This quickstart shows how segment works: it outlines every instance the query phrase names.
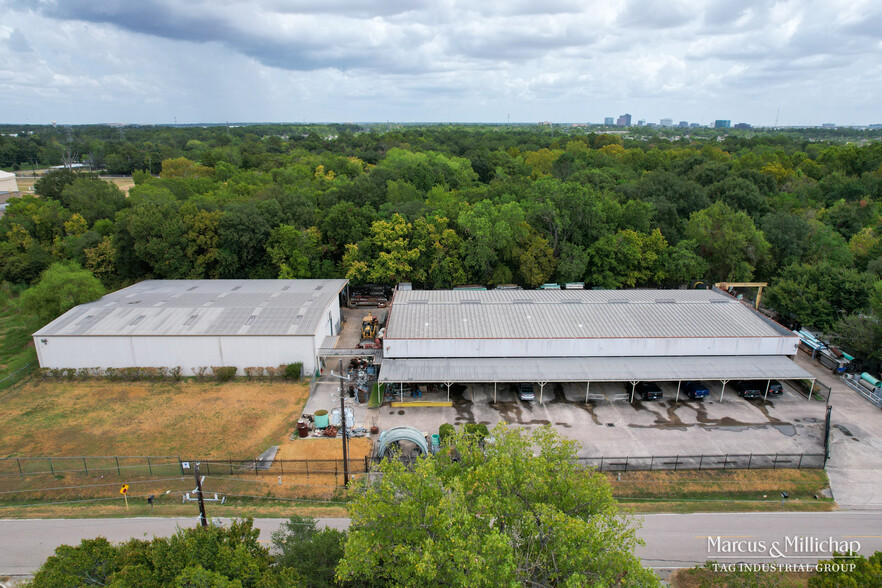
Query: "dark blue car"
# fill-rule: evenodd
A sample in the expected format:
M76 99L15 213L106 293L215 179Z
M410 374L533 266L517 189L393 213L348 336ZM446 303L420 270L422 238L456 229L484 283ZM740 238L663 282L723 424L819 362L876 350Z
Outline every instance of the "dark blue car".
M709 390L707 386L700 382L688 381L683 384L683 389L690 399L703 399L709 395Z

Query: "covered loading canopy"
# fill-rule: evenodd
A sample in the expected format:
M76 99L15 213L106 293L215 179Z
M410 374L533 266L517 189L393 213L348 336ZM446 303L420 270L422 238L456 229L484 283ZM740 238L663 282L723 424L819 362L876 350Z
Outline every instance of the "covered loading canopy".
M551 382L597 382L684 381L717 380L725 382L732 380L786 380L801 379L814 381L814 377L785 356L691 356L687 357L616 357L478 358L388 359L384 359L378 379L380 383L443 383L449 386L453 383L537 382L541 385Z

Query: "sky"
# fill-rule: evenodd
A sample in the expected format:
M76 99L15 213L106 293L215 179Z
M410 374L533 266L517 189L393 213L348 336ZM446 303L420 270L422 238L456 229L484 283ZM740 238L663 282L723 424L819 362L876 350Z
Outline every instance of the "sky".
M882 3L877 0L810 0L774 2L751 0L271 0L0 0L0 123L61 124L102 123L178 124L208 122L597 122L626 113L656 124L662 118L709 124L718 118L758 125L882 124Z

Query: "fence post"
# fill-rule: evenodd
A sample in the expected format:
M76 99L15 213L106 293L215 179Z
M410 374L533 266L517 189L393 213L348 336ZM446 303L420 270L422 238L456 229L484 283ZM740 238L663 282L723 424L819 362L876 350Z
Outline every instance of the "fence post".
M651 456L650 469L650 471L653 471L654 467L654 456Z
M148 471L151 476L152 474L152 468L149 455L148 457L147 455L147 459Z
M115 461L118 472L118 475L121 475L120 467L119 465L118 456L115 456Z
M180 457L180 455L178 458L179 462L179 466L181 475L183 476L184 474L183 462L182 461Z
M256 460L253 462L254 466L254 472L256 476L260 475L258 473L257 462Z
M601 458L599 471L604 471L603 468L604 457L602 455Z
M85 457L82 458L85 474L88 475L88 470Z
M281 474L284 475L284 460L278 460L278 462L280 466Z
M52 465L51 458L52 457L48 458L49 465L51 474L54 476L54 469Z
M797 469L801 469L801 464L804 454L805 453L801 453L800 456L798 464Z
M701 455L700 458L699 466L699 470L700 472L703 468L703 455Z
M232 461L230 457L228 460L229 464L230 474L231 476L233 473Z
M752 452L749 456L748 468L746 469L750 470L751 469L752 459Z
M367 455L365 455L364 458L364 472L367 473L369 472L369 463L368 459L369 459Z
M334 474L335 472L335 485L339 484L338 483L338 466L336 462L336 460L334 464L335 469Z
M305 461L306 475L306 477L309 478L308 460L307 458Z
M21 477L23 477L22 468L21 469L20 459L16 457L16 461L18 466L19 472Z
M776 453L775 456L773 465L773 469L777 469L778 457L778 453Z
M726 454L724 458L724 470L728 469L728 465L729 461L728 458L728 454Z

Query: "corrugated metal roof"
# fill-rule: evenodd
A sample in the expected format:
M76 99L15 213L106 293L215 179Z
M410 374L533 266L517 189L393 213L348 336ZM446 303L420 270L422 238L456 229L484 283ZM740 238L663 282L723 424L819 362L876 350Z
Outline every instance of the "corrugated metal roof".
M386 333L386 339L422 339L617 338L772 337L794 335L728 295L708 290L545 290L528 291L491 290L487 291L405 291L396 293Z
M419 383L546 382L661 381L760 379L810 379L814 377L785 356L696 356L690 357L535 358L449 358L427 359L384 359L378 381L386 383Z
M80 336L159 335L176 336L235 335L310 335L314 333L325 309L338 295L348 282L344 279L327 280L159 280L145 281L107 295L95 302L77 306L36 332L34 336Z

